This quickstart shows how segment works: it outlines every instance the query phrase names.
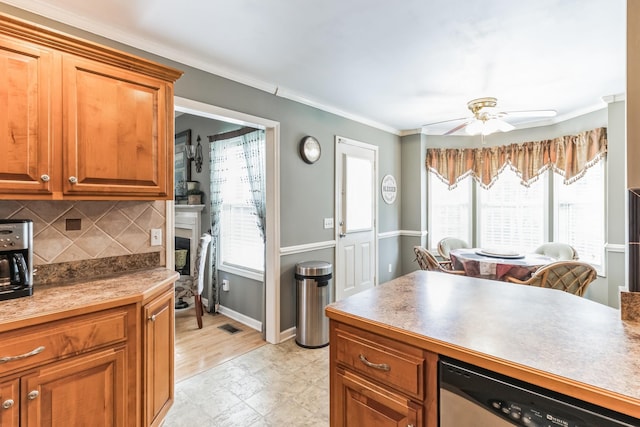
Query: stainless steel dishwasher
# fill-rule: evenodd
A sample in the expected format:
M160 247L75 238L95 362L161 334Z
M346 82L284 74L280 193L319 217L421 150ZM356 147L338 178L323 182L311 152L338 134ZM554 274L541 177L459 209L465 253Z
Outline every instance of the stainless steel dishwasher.
M440 427L510 427L515 426L540 427L640 427L640 420L593 405L501 375L455 360L442 358L439 363L439 389Z

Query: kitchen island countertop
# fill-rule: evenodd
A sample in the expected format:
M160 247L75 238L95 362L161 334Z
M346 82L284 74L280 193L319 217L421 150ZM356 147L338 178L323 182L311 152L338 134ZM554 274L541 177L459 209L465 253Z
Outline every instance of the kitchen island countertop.
M417 271L327 306L326 313L330 319L389 337L438 354L451 357L636 417L640 418L640 323L621 321L619 310L560 291L435 272Z

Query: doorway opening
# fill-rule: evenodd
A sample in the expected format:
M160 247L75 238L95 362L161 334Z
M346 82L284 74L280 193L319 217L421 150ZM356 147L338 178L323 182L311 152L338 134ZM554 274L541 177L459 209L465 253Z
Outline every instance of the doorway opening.
M280 269L279 248L280 244L279 235L280 212L279 175L279 123L274 121L180 97L174 97L175 111L201 117L265 130L266 148L266 213L265 271L262 298L262 318L259 323L265 340L270 343L275 344L280 342ZM167 234L171 233L168 243L173 243L174 223L173 202L168 202L172 205L167 211Z

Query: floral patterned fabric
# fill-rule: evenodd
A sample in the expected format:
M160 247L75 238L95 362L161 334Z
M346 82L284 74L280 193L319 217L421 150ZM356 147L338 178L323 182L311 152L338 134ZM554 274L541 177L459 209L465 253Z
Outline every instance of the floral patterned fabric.
M504 168L509 166L520 176L522 185L528 186L533 182L545 171L551 168L557 173L563 176L565 184L571 183L584 175L589 167L595 164L607 154L607 133L605 127L548 140L473 149L443 149L435 148L427 150L426 166L450 188L454 188L459 181L470 175L484 188L490 188Z

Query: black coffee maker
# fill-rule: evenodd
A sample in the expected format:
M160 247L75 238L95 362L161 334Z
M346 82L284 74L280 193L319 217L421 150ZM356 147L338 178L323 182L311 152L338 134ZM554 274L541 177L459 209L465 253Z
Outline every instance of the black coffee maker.
M4 220L0 219L0 300L4 300L26 296L33 295L33 264L33 224L31 220Z

